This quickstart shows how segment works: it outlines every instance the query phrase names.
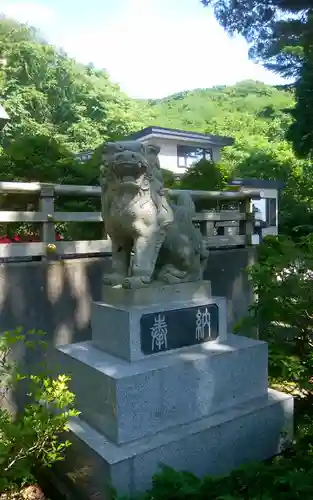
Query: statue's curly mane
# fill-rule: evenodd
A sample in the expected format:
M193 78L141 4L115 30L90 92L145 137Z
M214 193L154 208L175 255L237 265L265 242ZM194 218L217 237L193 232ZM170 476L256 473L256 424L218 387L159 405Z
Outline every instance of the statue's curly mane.
M133 203L138 201L145 197L145 198L149 197L159 212L160 208L160 198L163 194L163 179L158 157L159 148L155 146L150 146L142 145L143 147L142 151L133 153L138 155L138 161L140 161L141 154L144 154L147 161L147 169L143 176L141 184L138 187L138 191L133 195L132 200ZM103 170L103 176L106 178L108 193L112 203L115 199L123 193L122 182L115 178L110 171L110 167ZM134 163L133 168L129 167L129 174L136 172L136 164ZM144 205L142 205L142 212L145 211Z

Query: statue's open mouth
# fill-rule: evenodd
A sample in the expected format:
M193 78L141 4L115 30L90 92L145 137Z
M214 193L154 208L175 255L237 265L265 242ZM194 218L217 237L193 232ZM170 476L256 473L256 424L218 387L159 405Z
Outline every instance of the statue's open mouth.
M124 177L119 177L120 183L124 185L135 185L139 184L140 178L136 178L132 176L122 176Z
M125 162L120 162L116 161L114 171L116 176L119 180L121 184L126 185L138 186L141 183L143 175L145 174L147 169L146 165L145 165L140 162L131 161Z

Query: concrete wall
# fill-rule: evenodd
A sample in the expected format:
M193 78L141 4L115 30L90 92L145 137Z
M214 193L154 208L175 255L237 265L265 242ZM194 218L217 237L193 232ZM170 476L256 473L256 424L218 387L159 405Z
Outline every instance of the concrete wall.
M89 258L51 262L4 263L0 265L0 332L18 326L23 326L27 329L42 329L48 333L48 337L52 344L59 345L89 339L91 335L90 324L90 306L92 300L101 300L101 278L104 272L109 270L110 266L110 256L101 258ZM211 251L205 278L212 280L213 295L227 296L229 305L229 327L243 315L252 299L252 295L244 269L254 261L254 248L244 248L240 249Z

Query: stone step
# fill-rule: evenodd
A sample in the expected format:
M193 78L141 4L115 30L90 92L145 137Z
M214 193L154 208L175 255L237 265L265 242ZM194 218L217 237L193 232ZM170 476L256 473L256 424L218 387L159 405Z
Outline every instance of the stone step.
M249 401L189 424L179 426L140 440L119 446L111 442L81 419L74 419L70 422L71 440L73 444L69 449L66 461L60 464L63 476L71 477L73 492L83 493L89 498L109 499L110 486L115 487L120 495L133 495L144 492L151 487L152 476L158 471L160 465L165 464L178 470L191 472L200 477L207 474L216 475L223 475L248 462L267 459L281 452L286 442L292 439L293 431L293 397L273 390L269 390L266 396Z
M203 344L178 350L155 357L151 356L135 363L130 363L107 354L93 346L91 342L78 343L58 348L53 365L61 372L69 373L72 377L71 387L76 395L76 405L80 411L83 419L114 442L119 444L154 435L156 432L197 420L266 394L268 385L267 366L267 344L256 340L230 334L225 343L217 343L207 342Z

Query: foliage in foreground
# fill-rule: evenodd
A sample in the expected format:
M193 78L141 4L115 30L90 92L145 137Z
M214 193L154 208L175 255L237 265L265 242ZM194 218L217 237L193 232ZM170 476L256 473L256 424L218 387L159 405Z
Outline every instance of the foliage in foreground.
M236 470L228 476L215 478L208 476L200 479L187 472L177 472L169 468L164 468L162 472L154 477L152 489L140 498L143 500L240 500L244 499L255 500L271 500L275 499L294 500L298 498L305 500L311 500L313 492L313 452L312 439L313 429L311 424L309 433L302 437L297 446L290 450L283 456L277 457L269 462L254 463Z
M306 403L298 413L296 440L283 454L263 462L256 462L245 465L233 471L230 475L218 477L207 476L199 478L188 472L179 472L165 466L153 477L152 488L144 494L140 496L135 500L267 500L294 500L298 498L302 500L311 500L313 495L313 414L311 404Z
M4 332L0 339L0 384L2 392L2 398L0 410L0 492L11 490L35 482L33 473L43 467L49 467L57 461L62 460L66 449L71 443L67 440L60 440L60 436L67 430L68 419L78 413L73 409L74 396L68 389L68 377L61 375L54 379L48 376L45 365L37 374L23 373L12 359L17 347L25 346L31 350L43 349L44 345L42 338L43 332L30 331L25 334L20 328L13 331ZM23 410L14 417L5 407L12 391L16 391L21 383L28 389L27 400Z
M273 378L281 383L287 381L296 386L302 394L313 397L313 385L312 381L313 369L313 242L312 236L301 237L298 241L282 237L267 237L262 245L258 249L258 262L248 270L250 279L257 299L250 309L250 315L237 327L242 331L247 331L253 326L258 326L260 339L269 342L269 353L270 373Z

